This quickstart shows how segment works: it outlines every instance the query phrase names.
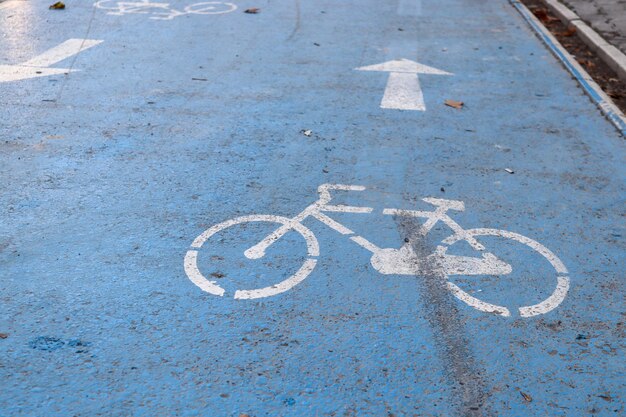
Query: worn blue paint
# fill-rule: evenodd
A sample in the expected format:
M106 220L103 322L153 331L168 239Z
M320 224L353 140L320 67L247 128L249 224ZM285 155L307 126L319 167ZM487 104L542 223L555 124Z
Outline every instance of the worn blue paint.
M1 84L0 201L0 332L9 335L0 341L0 415L145 415L270 416L619 415L624 413L623 213L625 168L623 139L507 1L485 2L454 0L421 3L421 15L397 15L397 2L294 2L281 1L238 2L237 12L218 16L182 16L169 21L151 21L144 15L110 16L86 3L69 3L65 11L48 11L46 1L30 1L0 12L0 61L19 63L70 38L85 36L105 42L77 56L71 76ZM374 206L373 215L338 215L333 217L379 245L399 247L405 237L398 219L380 214L383 207L429 209L419 198L429 196L464 200L467 211L451 215L464 227L494 227L521 233L546 245L564 260L573 286L563 305L541 318L507 319L472 310L421 277L381 276L369 264L368 253L314 220L305 222L321 243L321 257L313 274L289 293L260 301L242 302L206 295L187 279L181 261L193 239L210 225L248 213L295 215L317 198L316 186L328 182L363 184L369 191L339 197L345 204ZM208 250L201 259L206 268L218 265L224 281L259 281L296 266L304 252L297 235L278 242L267 260L252 262L238 255L262 233L253 228L224 237L221 262ZM484 239L490 250L514 262L514 275L463 283L486 297L515 304L538 300L549 290L542 278L550 271L535 255L501 241ZM421 77L428 111L421 113L379 109L388 74L353 72L353 68L406 57L456 74L451 77ZM423 247L430 250L450 231L435 230ZM447 98L466 102L461 111L442 105ZM261 7L257 16L241 13L246 7Z

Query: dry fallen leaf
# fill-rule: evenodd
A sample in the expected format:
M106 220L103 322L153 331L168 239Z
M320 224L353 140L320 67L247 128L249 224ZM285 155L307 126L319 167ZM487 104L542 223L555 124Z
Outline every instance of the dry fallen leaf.
M464 104L464 103L460 101L450 100L445 100L444 104L450 107L457 108L455 109L459 109L463 108Z
M574 36L572 35L576 34L577 30L575 26L570 26L566 31L561 33L562 36L569 37Z
M252 14L256 14L260 12L260 9L258 8L249 8L245 10L244 13Z
M520 391L520 393L524 399L524 400L528 402L532 402L532 397L530 395Z
M49 9L65 9L65 5L63 2L59 1L57 1L57 2L49 6Z
M534 10L533 11L534 15L540 20L544 23L550 23L556 21L560 19L550 16L547 10L548 9L539 8Z
M584 66L588 68L593 68L595 67L595 63L589 60L581 59L577 59L577 61L579 64Z

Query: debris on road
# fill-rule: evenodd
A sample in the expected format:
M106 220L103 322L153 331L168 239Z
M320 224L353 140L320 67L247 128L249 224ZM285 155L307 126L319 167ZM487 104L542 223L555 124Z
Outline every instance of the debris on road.
M302 130L301 133L303 133L305 136L310 137L312 134L312 130Z
M8 334L6 333L0 333L0 339L4 339L8 338Z
M525 401L528 402L532 402L532 398L529 394L523 393L525 392L520 391L520 393Z
M251 14L256 14L260 12L260 9L258 8L249 8L245 10L244 13Z
M587 69L591 69L595 67L595 63L591 60L579 58L577 58L576 61L581 65L587 68Z
M546 8L536 8L532 11L538 19L543 23L548 23L555 22L559 21L559 19L551 15Z
M65 342L61 339L56 337L44 336L39 336L29 342L29 346L33 349L44 351L53 351L58 349L64 346Z
M560 33L560 35L566 37L570 37L576 34L577 32L577 30L575 26L569 26L565 31Z
M509 168L505 168L506 169L504 170L510 174L514 174L514 171L513 170Z
M456 109L462 109L464 105L464 102L453 100L445 100L444 104L447 106L452 107Z
M56 10L60 10L65 9L65 5L63 2L59 1L58 1L53 4L49 6L49 9Z

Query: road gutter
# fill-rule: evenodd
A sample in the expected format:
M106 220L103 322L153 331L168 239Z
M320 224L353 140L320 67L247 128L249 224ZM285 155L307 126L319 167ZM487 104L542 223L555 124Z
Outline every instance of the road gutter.
M614 70L622 81L626 82L626 55L613 45L608 42L585 22L574 12L557 0L540 0L567 26L572 26L576 28L576 32L580 39L602 59L610 68Z
M533 14L525 5L518 1L514 0L509 0L512 6L516 8L543 42L549 47L552 52L579 83L583 89L596 104L607 118L620 132L626 138L626 117L610 98L584 69L537 18ZM575 20L569 24L575 25ZM564 16L572 16L565 13ZM585 24L581 20L580 23Z

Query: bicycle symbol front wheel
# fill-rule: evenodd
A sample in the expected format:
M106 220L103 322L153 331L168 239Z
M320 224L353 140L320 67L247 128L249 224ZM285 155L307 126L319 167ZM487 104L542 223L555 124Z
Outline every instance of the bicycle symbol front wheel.
M194 284L207 293L219 296L224 296L226 292L216 281L209 280L200 270L198 263L198 251L207 241L210 237L232 226L249 223L260 222L276 223L280 225L289 225L292 230L300 234L305 239L307 250L307 257L301 267L292 275L274 285L253 289L237 289L234 293L234 299L256 299L276 295L289 290L304 280L312 271L316 265L319 254L319 245L317 239L311 231L300 223L294 223L290 218L271 215L251 215L239 217L214 225L198 236L193 242L184 259L184 268L188 277Z
M532 305L522 306L517 308L520 316L526 318L546 313L556 308L565 298L568 292L570 283L567 269L559 258L550 250L538 242L525 236L512 232L496 229L478 228L465 231L465 235L453 235L443 240L443 244L437 248L438 255L444 256L449 246L461 240L466 236L477 237L483 236L502 237L525 245L545 258L555 271L555 275L548 278L548 282L552 281L554 289L549 296L542 301ZM471 295L452 282L447 281L448 287L455 297L478 310L495 313L505 316L510 316L511 312L507 307L486 302Z

